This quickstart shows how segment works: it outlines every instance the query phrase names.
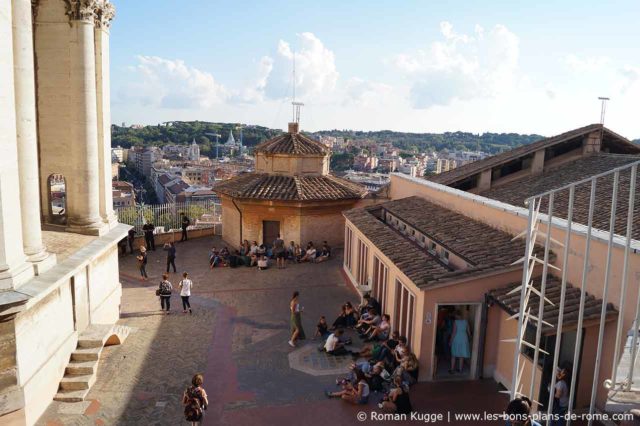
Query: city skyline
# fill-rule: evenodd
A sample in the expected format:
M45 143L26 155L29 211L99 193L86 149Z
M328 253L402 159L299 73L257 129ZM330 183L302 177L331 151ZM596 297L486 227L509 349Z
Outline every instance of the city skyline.
M175 8L168 2L116 2L118 17L112 29L112 97L114 122L150 124L174 120L193 120L243 122L283 129L291 117L292 61L295 52L297 68L297 97L305 103L300 127L311 131L336 128L430 132L456 131L537 133L547 136L599 120L600 107L597 96L610 96L606 125L632 140L640 136L640 125L632 116L640 90L640 49L633 42L640 34L632 22L640 7L632 2L624 2L613 12L604 4L567 2L560 6L545 2L532 5L523 2L506 10L496 1L479 6L463 1L454 7L421 2L383 3L368 9L362 2L289 5L285 2L244 3L204 2ZM615 12L616 20L600 19Z

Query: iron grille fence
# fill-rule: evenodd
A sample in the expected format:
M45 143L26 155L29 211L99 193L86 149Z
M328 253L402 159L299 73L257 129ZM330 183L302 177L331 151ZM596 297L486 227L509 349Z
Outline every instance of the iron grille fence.
M143 204L135 206L114 208L120 222L133 226L138 233L142 233L142 226L146 223L153 223L156 228L156 233L162 233L181 228L182 218L182 213L186 214L191 220L191 224L190 228L209 228L221 223L221 203L210 200L198 200L179 203L171 203L147 205Z
M638 287L637 271L630 270L631 255L637 255L638 238L634 236L634 220L637 215L636 184L639 161L609 171L526 199L529 212L527 230L522 234L526 239L522 284L513 292L519 292L519 312L514 316L518 321L515 352L510 393L511 397L526 396L538 404L539 411L551 414L554 408L554 397L543 403L538 401L539 394L534 386L537 367L541 358L552 365L549 390L555 390L556 376L563 344L563 323L569 310L575 310L575 306L568 306L566 299L569 273L573 276L573 285L579 289L575 343L562 356L571 361L572 368L569 383L569 414L579 411L573 406L574 396L587 397L589 415L597 411L596 402L598 391L607 393L607 403L622 392L640 392L639 381L635 367L638 350L638 335L640 323L640 291ZM597 346L595 358L588 361L593 368L580 374L583 380L588 377L592 382L587 395L577 393L578 367L586 361L581 359L585 325L585 303L588 289L604 302L597 314ZM548 272L562 279L558 307L547 297L546 281ZM614 329L605 332L605 327L612 305L618 311ZM531 355L533 368L525 374L522 353L526 350ZM547 353L540 340L543 331L555 342ZM544 255L540 257L533 251L536 244L544 247ZM525 338L526 329L535 330L535 338ZM601 250L593 249L595 244L606 248L606 254ZM534 287L533 280L540 276L540 286ZM553 250L556 261L552 263L549 255ZM615 345L605 344L615 337ZM558 312L544 315L546 310ZM594 312L590 312L590 319L594 320ZM549 324L551 314L555 324ZM589 417L589 426L594 422Z

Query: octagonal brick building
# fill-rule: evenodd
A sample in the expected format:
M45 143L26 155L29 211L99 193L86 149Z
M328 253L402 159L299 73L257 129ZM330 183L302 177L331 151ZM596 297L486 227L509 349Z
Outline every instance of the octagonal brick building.
M223 239L231 246L236 247L244 239L270 245L279 233L286 242L292 241L302 244L312 241L317 245L326 240L334 247L343 243L344 223L343 211L352 208L367 192L364 187L329 174L330 152L328 147L298 132L298 123L289 123L289 132L263 142L255 148L255 172L240 175L215 185L215 189L222 201Z

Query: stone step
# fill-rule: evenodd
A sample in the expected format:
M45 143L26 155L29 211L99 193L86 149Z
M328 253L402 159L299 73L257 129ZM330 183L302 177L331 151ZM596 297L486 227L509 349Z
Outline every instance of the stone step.
M89 389L75 390L64 390L60 389L53 399L56 401L73 403L74 402L80 402L84 401L89 392Z
M96 347L94 348L77 348L71 355L71 361L96 361L98 360L103 348L101 347Z
M114 325L91 325L81 333L78 338L78 347L85 348L102 347L107 338L112 334L111 331Z
M93 360L91 361L71 361L68 365L65 370L66 375L91 375L96 373L98 364L98 360Z
M60 389L65 390L88 390L92 386L96 379L96 373L91 375L67 375L63 377L60 383Z

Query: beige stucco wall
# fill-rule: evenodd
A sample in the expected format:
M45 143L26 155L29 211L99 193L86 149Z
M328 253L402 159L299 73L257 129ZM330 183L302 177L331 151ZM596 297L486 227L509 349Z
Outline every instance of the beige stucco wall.
M391 178L390 197L396 199L417 195L442 206L488 224L515 236L527 228L527 210L422 180L418 181L393 174ZM598 231L594 231L591 241L590 255L587 264L589 273L586 278L586 291L595 297L602 298L605 273L608 234ZM640 255L636 249L629 258L628 285L623 299L624 307L623 335L631 328L634 319L640 281ZM567 281L579 287L582 281L582 274L586 241L586 227L574 224L572 230L567 268ZM610 276L610 286L607 301L620 309L620 302L624 253L624 249L618 239L613 249ZM605 342L612 343L603 347L602 361L599 376L599 382L611 377L615 337L609 335L615 332L615 327L609 324L605 330ZM566 230L565 221L558 221L552 228L552 239L565 243ZM563 270L563 249L555 246L551 248L558 256L555 264ZM602 402L605 394L600 385L598 401ZM546 224L541 224L538 228L542 233L546 233ZM585 350L584 359L596 355ZM550 269L551 274L560 275L557 271ZM640 248L637 242L633 242L634 248ZM620 349L624 344L624 339L621 340Z
M240 232L240 214L234 205L232 199L227 196L222 196L222 204L223 238L229 245L238 246L241 239L263 243L263 221L280 221L280 235L286 242L293 241L297 244L305 245L312 240L317 247L325 240L333 247L341 247L344 239L344 222L343 211L351 208L356 201L322 202L283 202L248 200L235 200L236 204L242 213L242 228Z
M329 173L329 156L294 156L282 154L270 155L266 155L263 153L256 153L256 171L263 173L290 175L325 175Z
M481 305L484 301L484 296L489 290L521 280L521 271L517 270L496 275L473 279L463 283L445 286L429 290L421 290L394 264L356 227L347 220L346 224L353 232L352 254L353 258L351 272L345 267L345 273L355 286L358 266L357 259L357 240L363 241L369 247L368 272L370 278L373 273L373 260L375 255L388 269L388 275L385 313L390 314L392 321L395 316L396 279L406 286L416 298L416 308L413 323L413 336L407 336L412 343L412 349L420 361L420 380L432 380L435 360L434 354L438 304L479 304L477 309L481 309ZM482 366L478 365L478 372L482 371ZM429 316L430 322L426 323ZM392 324L392 329L397 325Z

